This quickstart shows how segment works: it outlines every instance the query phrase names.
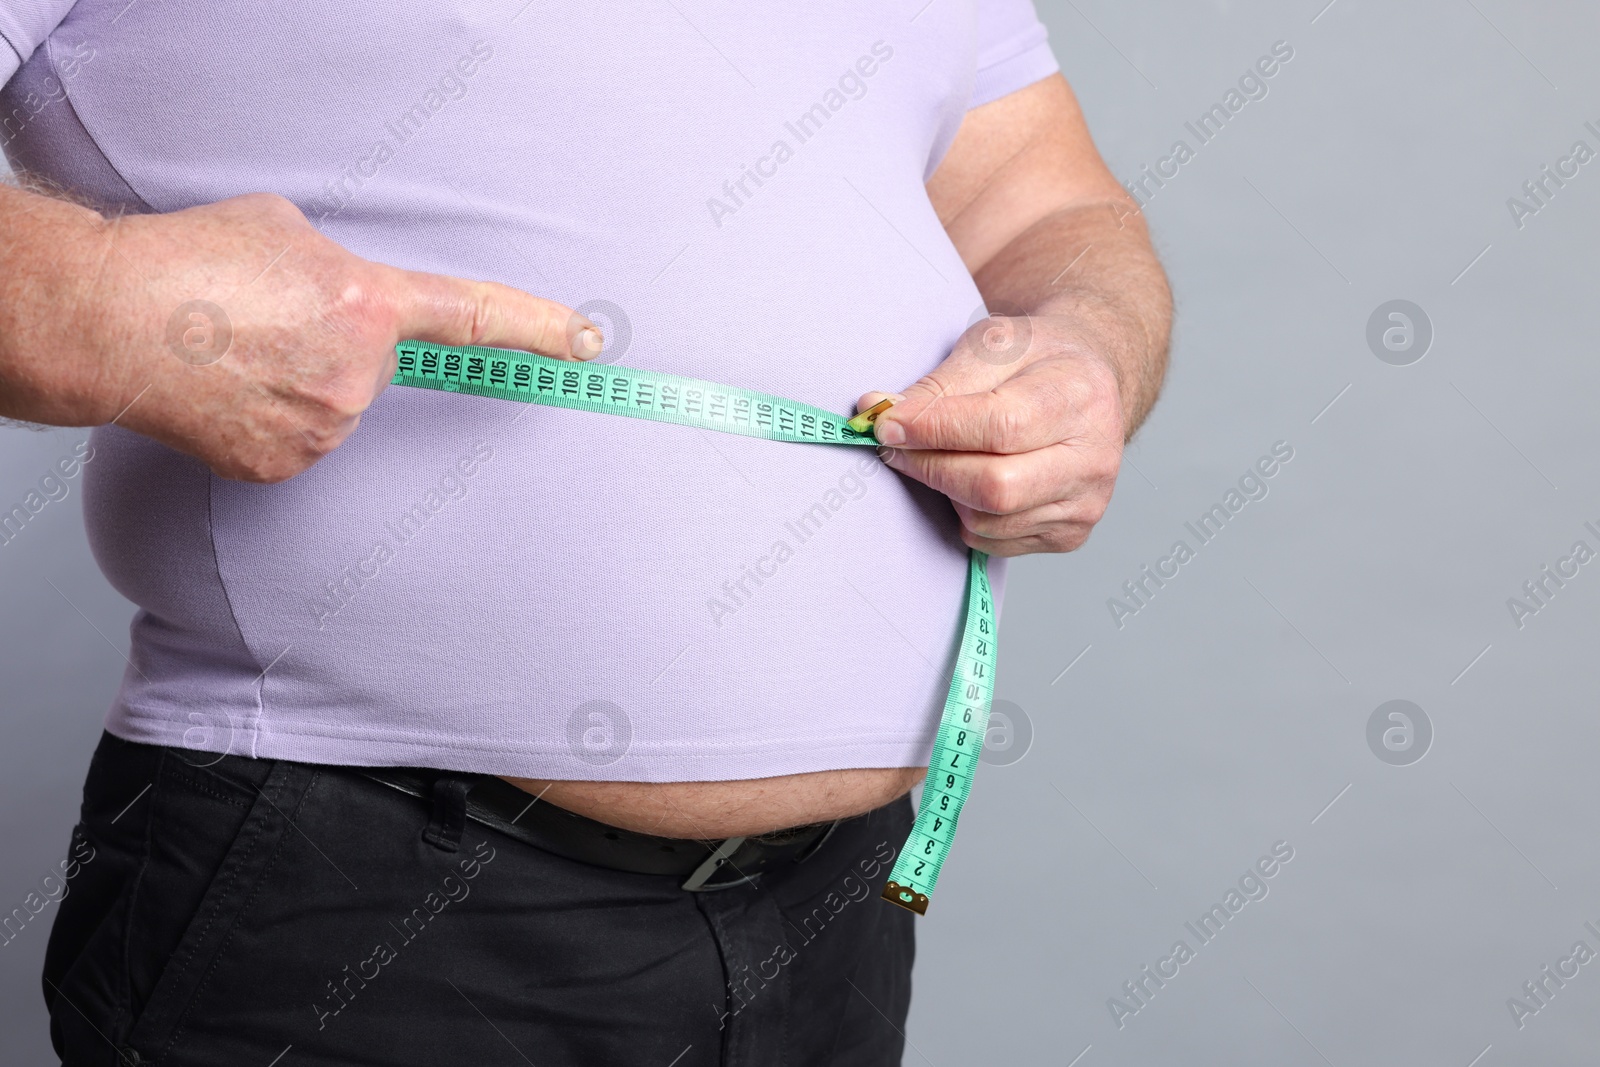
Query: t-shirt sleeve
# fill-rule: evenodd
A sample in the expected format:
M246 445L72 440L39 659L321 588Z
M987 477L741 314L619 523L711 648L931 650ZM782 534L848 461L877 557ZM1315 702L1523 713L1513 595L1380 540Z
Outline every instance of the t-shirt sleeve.
M0 0L0 85L7 83L34 52L64 19L76 0Z
M968 108L975 108L1021 89L1058 71L1059 65L1048 44L1046 28L1038 17L1032 0L978 0L978 45L976 82Z

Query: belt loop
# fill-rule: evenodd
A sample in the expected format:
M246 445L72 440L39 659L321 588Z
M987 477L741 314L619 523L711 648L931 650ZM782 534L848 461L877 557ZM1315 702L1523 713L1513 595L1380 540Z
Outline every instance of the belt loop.
M458 852L467 816L467 796L480 776L443 773L435 781L432 788L432 808L429 824L422 834L423 840L444 852Z

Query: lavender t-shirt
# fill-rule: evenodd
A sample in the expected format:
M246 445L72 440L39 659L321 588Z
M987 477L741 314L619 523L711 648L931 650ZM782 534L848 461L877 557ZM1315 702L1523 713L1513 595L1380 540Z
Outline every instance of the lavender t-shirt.
M117 208L165 212L258 190L286 195L328 236L361 256L406 268L499 281L582 309L607 330L606 361L716 380L848 413L862 391L900 389L938 365L982 304L924 189L966 112L1056 71L1030 0L830 1L760 9L727 1L628 4L394 3L370 19L331 3L222 4L207 0L0 0L0 131L11 159ZM343 446L291 481L267 487L220 480L192 459L117 427L96 430L84 505L92 545L106 577L135 604L131 661L107 727L127 739L323 763L420 765L531 777L653 781L738 779L845 767L914 766L927 760L959 638L968 555L948 500L884 467L870 450L775 443L635 420L391 387Z

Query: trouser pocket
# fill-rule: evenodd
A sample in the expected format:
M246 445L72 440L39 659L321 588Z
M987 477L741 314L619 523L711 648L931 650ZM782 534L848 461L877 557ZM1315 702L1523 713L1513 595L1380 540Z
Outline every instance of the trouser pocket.
M229 935L288 827L286 813L294 810L314 775L294 764L229 757L223 759L121 741L108 735L97 752L84 790L83 834L97 855L80 873L84 891L66 897L54 927L44 975L55 1043L66 1067L157 1061L181 1031L185 1014L226 948Z
M160 1061L181 1039L187 1014L225 957L237 925L260 885L277 861L286 838L296 833L292 822L317 775L315 768L278 760L259 786L244 818L189 919L176 946L163 965L148 998L130 1030L125 1044L139 1051L145 1060ZM161 901L150 901L153 910L162 908ZM189 872L179 869L174 872L180 879ZM174 858L182 860L181 846Z

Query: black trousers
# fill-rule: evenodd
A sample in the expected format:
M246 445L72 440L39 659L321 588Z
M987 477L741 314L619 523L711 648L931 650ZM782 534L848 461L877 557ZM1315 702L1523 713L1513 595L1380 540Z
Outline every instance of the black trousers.
M454 853L424 840L432 805L346 769L130 744L106 734L93 758L71 854L79 860L51 932L43 978L54 1043L66 1067L212 1067L493 1066L899 1065L910 994L914 917L876 897L913 818L907 798L846 822L806 861L766 872L753 884L703 894L683 891L675 878L619 872L563 859L470 820Z

